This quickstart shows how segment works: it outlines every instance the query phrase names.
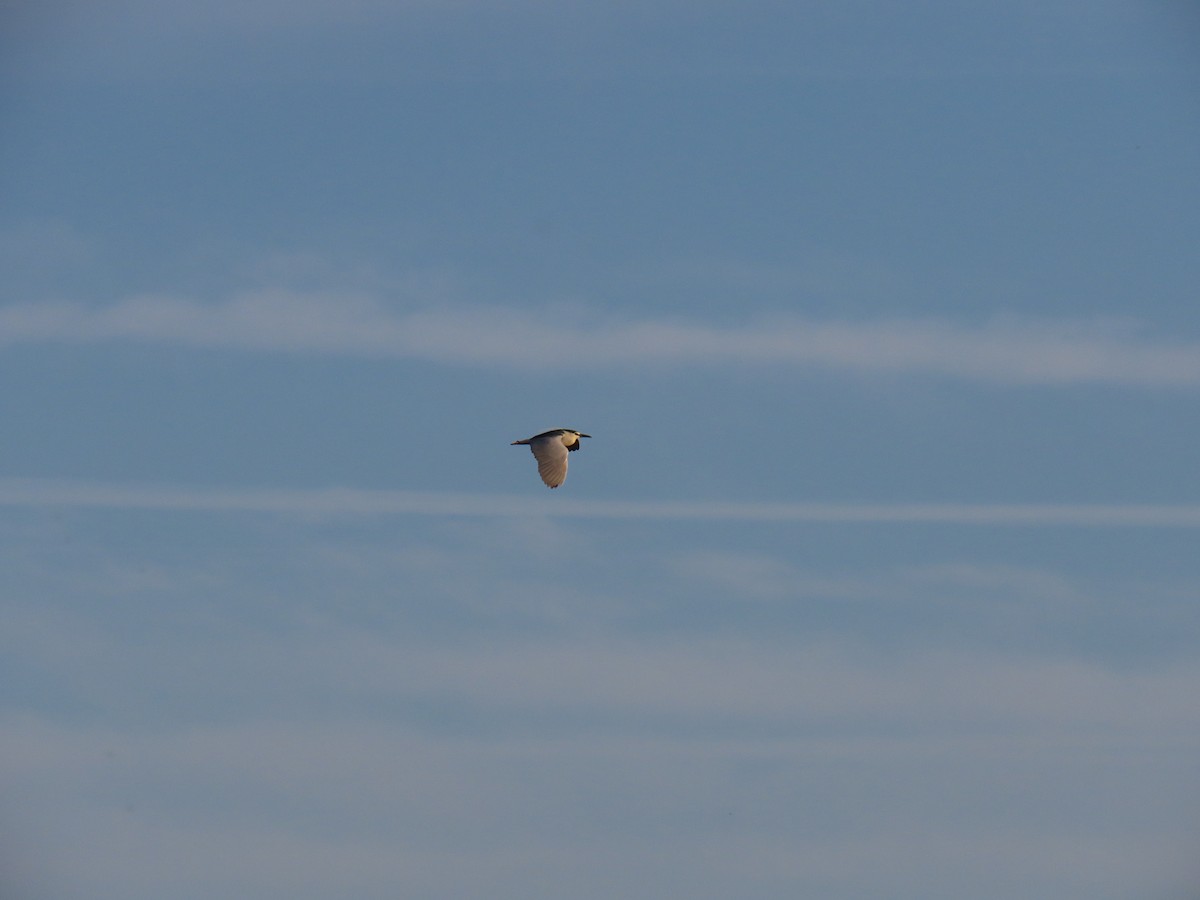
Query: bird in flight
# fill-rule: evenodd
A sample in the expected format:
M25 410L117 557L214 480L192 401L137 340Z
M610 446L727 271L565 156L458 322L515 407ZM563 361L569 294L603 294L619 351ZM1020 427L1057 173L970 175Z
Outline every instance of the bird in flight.
M568 453L580 449L580 438L590 438L591 436L574 430L561 428L545 432L523 440L514 441L511 445L528 445L538 464L538 472L544 483L551 488L556 488L564 482L567 475Z

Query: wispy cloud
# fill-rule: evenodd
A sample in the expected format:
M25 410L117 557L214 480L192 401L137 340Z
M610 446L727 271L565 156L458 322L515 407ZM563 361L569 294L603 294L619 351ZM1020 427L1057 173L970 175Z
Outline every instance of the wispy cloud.
M34 342L96 342L127 341L279 352L302 352L404 358L444 364L516 369L713 366L784 366L885 374L914 373L1010 384L1111 384L1194 387L1200 384L1200 341L1145 334L1129 322L996 320L973 326L932 319L837 321L782 315L759 317L738 326L720 326L696 320L603 317L583 310L526 310L459 306L411 311L397 310L369 295L263 290L212 303L162 296L140 296L101 307L72 303L11 304L0 309L0 346Z
M545 516L598 519L799 522L872 525L935 525L1200 528L1200 504L1086 504L906 503L884 504L823 502L766 502L566 499L512 495L345 488L289 489L261 488L206 488L150 484L122 484L10 478L0 480L0 506L130 509L206 512L276 513L302 515L406 515L492 517Z

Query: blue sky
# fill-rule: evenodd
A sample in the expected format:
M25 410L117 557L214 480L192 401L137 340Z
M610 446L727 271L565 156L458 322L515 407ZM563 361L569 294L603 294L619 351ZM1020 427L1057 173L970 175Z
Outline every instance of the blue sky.
M86 3L9 3L0 24L0 418L0 600L4 613L3 888L13 898L609 898L1187 898L1200 886L1198 481L1200 20L1185 3L561 2L278 0ZM592 433L560 491L546 491L520 438L561 425Z

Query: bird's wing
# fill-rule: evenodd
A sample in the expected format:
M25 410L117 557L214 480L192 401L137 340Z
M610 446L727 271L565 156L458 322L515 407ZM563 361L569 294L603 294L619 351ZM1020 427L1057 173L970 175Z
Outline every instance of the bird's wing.
M556 488L563 483L566 477L567 469L568 451L562 442L560 435L555 434L551 436L540 436L532 441L529 446L537 461L539 474L546 485L552 488Z

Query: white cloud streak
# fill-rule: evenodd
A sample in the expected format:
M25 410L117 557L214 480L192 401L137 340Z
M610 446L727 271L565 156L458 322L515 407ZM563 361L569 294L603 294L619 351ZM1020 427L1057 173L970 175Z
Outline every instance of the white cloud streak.
M876 504L821 502L786 503L721 501L617 500L549 498L537 499L520 495L451 493L345 488L289 489L263 488L205 488L150 484L122 484L10 478L0 480L0 506L63 507L231 513L269 513L299 515L405 515L482 517L486 518L541 516L600 519L790 522L859 525L935 525L1200 528L1200 504L1037 504L925 503Z
M101 307L72 303L10 304L0 309L0 347L33 342L96 343L118 341L276 352L316 353L399 358L446 364L510 369L648 366L787 366L879 374L915 373L1005 384L1108 384L1194 387L1200 384L1200 341L1147 336L1128 323L999 320L972 327L940 320L819 321L795 316L762 317L743 325L723 327L697 321L605 319L583 313L468 307L398 311L368 295L313 294L260 290L212 304L165 296L134 297Z

